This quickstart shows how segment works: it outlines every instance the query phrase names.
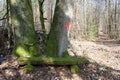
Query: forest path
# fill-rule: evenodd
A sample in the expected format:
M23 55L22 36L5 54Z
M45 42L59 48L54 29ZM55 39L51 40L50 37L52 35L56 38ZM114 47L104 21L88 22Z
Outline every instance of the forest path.
M119 43L118 45L119 41L110 40L96 41L92 42L84 41L71 40L70 43L72 44L72 48L70 49L69 50L70 54L73 55L75 55L72 53L74 53L78 56L83 56L88 58L93 61L99 63L97 64L103 65L107 67L109 67L115 70L120 70L120 45Z
M100 64L105 65L105 67L95 63L91 63L79 65L80 71L81 72L77 74L75 73L71 73L68 66L50 66L46 65L34 66L35 67L35 71L33 72L24 72L23 69L24 66L19 66L18 62L17 61L17 57L13 55L7 55L5 59L0 65L0 80L120 80L120 67L119 69L120 63L120 44L117 44L108 42L89 42L77 41L74 40L70 41L72 43L72 47L73 48L69 49L71 56L73 52L76 53L77 56L84 56L89 58ZM109 67L111 68L106 68L106 66Z

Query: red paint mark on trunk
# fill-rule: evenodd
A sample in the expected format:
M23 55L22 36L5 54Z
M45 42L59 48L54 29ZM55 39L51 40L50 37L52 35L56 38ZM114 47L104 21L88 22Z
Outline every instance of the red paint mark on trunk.
M68 31L70 27L70 24L67 20L64 24L64 26Z

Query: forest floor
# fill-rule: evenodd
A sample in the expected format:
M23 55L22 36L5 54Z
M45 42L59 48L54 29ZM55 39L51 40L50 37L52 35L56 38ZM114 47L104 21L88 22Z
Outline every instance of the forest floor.
M33 66L35 67L35 71L33 72L24 72L22 68L24 67L19 65L16 60L17 60L17 57L14 56L9 53L9 50L1 53L5 53L7 54L4 58L4 60L0 59L0 80L120 80L120 45L118 42L111 40L113 41L91 41L93 42L84 41L70 40L71 46L68 50L71 56L82 56L88 58L90 61L90 63L82 65L79 65L80 71L80 73L71 73L69 69L69 66L46 66L48 65ZM1 55L0 57L1 59Z

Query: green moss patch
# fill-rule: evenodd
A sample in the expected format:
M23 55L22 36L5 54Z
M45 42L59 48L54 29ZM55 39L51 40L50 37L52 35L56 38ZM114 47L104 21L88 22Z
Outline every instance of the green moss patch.
M19 64L28 64L26 63L35 64L42 64L55 65L71 65L82 64L90 62L86 59L84 58L78 58L64 57L60 58L56 57L30 57L28 58L24 57L20 57L18 60Z
M31 65L29 64L23 67L23 71L28 72L26 71L34 72L35 70L35 68Z
M74 65L70 66L70 69L71 73L79 73L80 71L79 67L77 65Z

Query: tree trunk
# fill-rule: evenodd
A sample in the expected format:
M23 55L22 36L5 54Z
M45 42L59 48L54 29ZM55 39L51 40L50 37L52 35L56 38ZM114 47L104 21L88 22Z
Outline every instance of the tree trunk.
M43 12L45 26L46 32L47 35L50 31L50 28L52 20L52 10L53 0L45 0L44 5L43 3L43 8L44 14Z
M44 37L46 37L46 32L44 20L44 16L43 13L44 15L43 6L44 0L38 0L39 6L40 18L40 19L42 30Z
M115 35L117 39L119 36L118 32L119 34L118 30L117 25L117 0L115 0L115 9L114 16L114 20L115 32L116 32Z
M51 56L57 56L62 57L63 55L63 53L65 53L67 49L68 41L68 35L70 24L70 20L72 17L72 9L71 4L72 4L71 2L73 1L67 0L57 0L56 5L54 16L50 32L48 39L46 43L46 50L48 55Z
M33 13L31 4L31 0L10 0L10 8L11 18L12 26L14 31L13 31L15 35L15 48L14 53L19 56L22 56L27 57L39 55L38 52L39 54L39 45L37 43L37 39L35 33L33 18Z

